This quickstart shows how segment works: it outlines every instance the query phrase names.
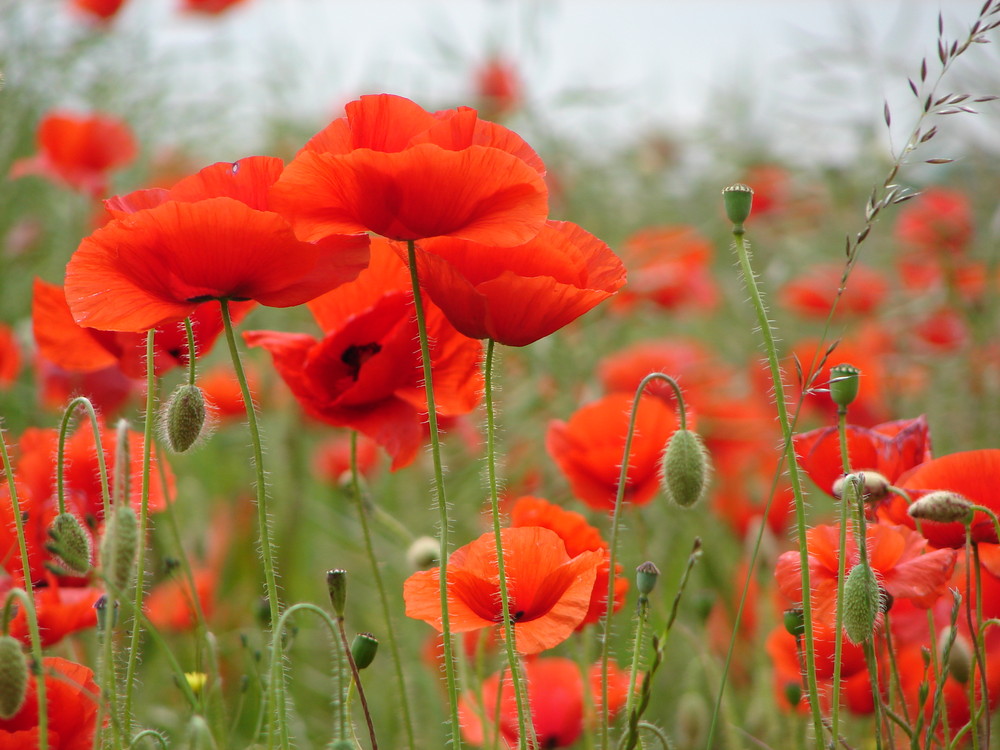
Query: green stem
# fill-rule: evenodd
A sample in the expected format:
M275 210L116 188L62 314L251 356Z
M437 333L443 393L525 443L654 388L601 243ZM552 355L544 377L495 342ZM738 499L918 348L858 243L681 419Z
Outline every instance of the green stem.
M377 740L373 723L357 665L353 657L350 644L348 641L343 617L338 617L336 622L339 632L345 655L353 677L353 683L357 690L368 729L372 750L378 750Z
M105 522L109 519L110 505L110 496L105 457L103 449L100 428L94 407L88 398L80 396L71 400L64 412L60 427L56 465L56 482L58 506L58 511L61 515L66 512L64 480L64 463L65 445L70 421L77 406L81 406L87 411L93 431L97 458L105 517Z
M846 571L846 551L848 516L847 485L845 481L845 492L841 493L840 533L839 537L834 644L833 680L830 724L831 734L834 739L839 737L840 702L843 641L843 606ZM847 408L840 405L838 409L838 431L842 468L845 475L849 475L851 470L846 431Z
M19 598L24 606L31 644L32 662L31 671L35 678L38 710L38 750L48 750L48 710L46 694L47 690L44 675L40 634L28 568L26 548L24 544L23 522L20 518L20 512L14 487L13 478L5 442L0 433L0 444L2 444L3 462L13 503L20 543L25 574L25 589L14 588L8 592L4 607L2 632L6 633L6 629L13 599Z
M261 438L255 406L236 342L228 300L220 299L221 311L224 329L235 373L239 383L247 417L252 444L254 465L256 473L255 489L259 531L272 631L270 649L270 674L268 682L269 705L268 730L268 746L272 748L275 731L274 722L277 718L277 729L283 750L289 750L289 741L287 729L283 662L283 654L280 643L280 635L275 628L279 620L280 612L274 558L274 544L271 538L267 506L267 492Z
M193 329L190 316L184 321L188 345L188 385L194 385L196 380L196 373L197 351Z
M409 701L399 648L392 623L388 599L373 544L361 487L358 467L357 452L358 432L351 431L351 475L352 493L355 499L366 553L371 567L372 574L379 596L397 683L400 693L400 703L409 747L413 750L415 742Z
M648 598L644 595L640 595L638 602L636 630L635 634L629 681L629 686L627 695L625 716L631 723L635 697L635 687L639 669L641 649L643 640L648 608Z
M783 451L787 460L789 479L794 496L796 515L796 536L800 554L801 584L803 593L811 591L806 530L805 503L799 467L792 440L792 430L787 408L776 344L767 311L751 263L743 224L733 226L733 233L740 266L758 322L774 388L775 402L783 438ZM803 595L803 616L807 681L807 689L814 729L816 746L821 749L824 744L824 732L816 673L813 621L811 599Z
M407 246L409 267L421 354L434 475L436 502L439 513L440 560L439 575L443 650L450 717L451 745L457 750L461 750L462 744L458 711L458 696L455 673L454 654L448 606L448 589L447 572L449 549L448 541L449 521L442 462L440 440L434 393L430 351L423 302L419 284L415 244L413 240L407 240Z

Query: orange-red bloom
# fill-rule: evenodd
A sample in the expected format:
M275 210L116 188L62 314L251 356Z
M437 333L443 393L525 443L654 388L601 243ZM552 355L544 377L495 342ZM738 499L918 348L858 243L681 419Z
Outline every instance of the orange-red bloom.
M218 15L224 12L230 8L245 1L243 0L182 0L180 8L184 11L198 13L208 15Z
M971 240L973 232L972 210L967 196L958 190L936 187L926 190L904 206L898 214L895 230L898 239L912 249L934 255L958 255L963 253Z
M427 409L409 275L405 265L383 239L372 243L372 262L358 279L314 300L308 306L326 335L318 340L309 335L264 331L247 332L244 339L252 346L262 346L271 353L276 368L307 413L330 424L354 428L378 442L393 458L393 470L412 462L423 440L423 416ZM478 402L483 384L480 370L481 344L458 333L434 304L429 302L424 308L429 335L436 407L440 415L452 416L470 412Z
M567 423L556 419L550 422L546 438L547 450L569 481L575 496L594 508L611 511L614 507L633 397L623 392L608 395L577 410ZM670 437L678 427L675 412L660 399L644 394L640 399L624 494L625 501L640 505L650 501L659 489L662 454Z
M805 273L789 281L782 290L780 298L783 305L805 317L825 319L829 314L841 286L844 269L843 264L821 264L808 269ZM882 274L862 264L856 264L837 303L836 314L870 315L879 307L889 291L889 284Z
M0 388L6 388L17 378L21 364L21 355L17 340L11 328L4 324L0 323Z
M525 661L525 675L532 722L539 748L560 748L572 746L584 729L584 689L591 692L590 700L601 713L601 665L594 665L590 670L586 687L577 663L562 657L541 657ZM478 696L469 693L463 694L459 707L463 736L471 745L488 745L498 731L504 747L518 747L518 720L516 699L508 677L500 684L501 675L495 673L484 681ZM608 675L608 706L611 719L626 704L630 675L610 663ZM499 698L499 717L496 712ZM488 724L484 728L483 716Z
M109 171L129 164L136 156L137 148L132 132L124 122L112 116L99 114L87 115L58 111L45 116L39 126L37 136L39 151L37 155L15 162L11 170L11 178L32 174L41 175L97 198L105 193Z
M43 585L34 587L34 604L42 647L56 643L72 633L95 626L97 622L97 614L94 605L104 592L100 589L91 587L62 586L54 575L46 573ZM26 644L30 644L30 635L25 609L21 607L9 623L9 634ZM0 578L0 593L5 594L16 583L12 577Z
M268 157L251 157L232 164L220 163L207 168L166 192L166 201L117 218L84 239L68 264L65 289L70 308L78 324L103 330L139 332L192 315L200 304L217 298L238 301L253 300L269 306L286 307L301 304L353 278L366 265L368 238L362 235L333 235L316 244L297 240L286 220L269 209L265 193L281 171L281 161ZM152 195L147 191L112 204L119 208L134 209L129 199Z
M534 654L557 645L566 639L583 620L588 611L597 570L604 558L603 550L584 551L571 558L563 542L555 532L539 527L504 528L501 532L515 647L521 654ZM494 534L488 533L451 554L448 569L448 608L451 630L456 633L496 626L503 623ZM407 616L427 622L441 630L440 568L415 573L403 584Z
M70 0L70 6L88 14L97 20L104 22L108 21L116 15L124 4L126 0Z
M45 676L46 701L48 726L48 747L52 750L91 750L96 729L100 690L93 678L93 672L88 668L59 657L45 657L42 661L42 672ZM0 719L0 745L6 750L36 750L39 746L39 730L38 701L35 675L29 675L27 696L19 711L9 719Z
M627 308L638 299L648 299L666 309L692 309L704 310L713 308L718 300L718 291L710 273L712 244L692 227L685 225L647 228L632 235L623 244L621 254L629 273L629 282L616 299L615 308Z
M448 237L419 241L417 249L417 261L421 285L459 331L472 338L488 338L509 346L524 346L548 335L568 324L616 292L625 282L625 269L618 257L603 242L573 223L549 221L527 244L504 248Z
M543 180L544 166L536 153L518 136L504 127L479 119L476 111L465 107L431 114L404 97L385 94L362 97L346 106L346 117L336 120L311 139L288 166L272 192L275 204L292 222L299 237L314 241L335 233L373 232L394 240L414 240L444 235L500 246L517 246L531 240L541 229L547 214L547 191Z
M516 65L494 54L474 71L474 82L476 97L480 108L491 118L502 119L519 109L524 99L523 82Z
M537 526L555 531L565 544L567 554L572 557L589 550L602 550L607 554L609 548L597 529L590 525L581 514L564 509L541 498L530 496L525 496L516 500L510 514L510 526L515 527ZM598 568L587 613L578 629L588 624L597 622L606 614L609 584L610 560L606 558ZM623 605L628 587L628 579L620 575L623 566L616 563L616 572L614 594L614 612L620 610Z

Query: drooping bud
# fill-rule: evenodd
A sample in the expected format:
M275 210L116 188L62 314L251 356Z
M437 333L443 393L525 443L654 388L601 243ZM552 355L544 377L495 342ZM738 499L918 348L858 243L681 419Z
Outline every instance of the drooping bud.
M60 513L55 518L47 530L51 541L45 548L57 558L56 563L64 568L66 572L77 575L84 575L90 570L91 564L92 543L89 535L75 516L69 513Z
M875 471L865 470L853 475L846 475L835 480L832 489L835 497L841 500L848 476L856 476L863 477L863 492L866 499L875 502L882 500L888 495L891 482L883 475Z
M649 595L653 590L657 582L660 572L655 564L650 561L646 561L638 566L636 570L636 585L640 595L644 597Z
M737 183L724 189L722 193L727 217L735 226L740 228L750 215L752 207L753 191L747 184Z
M947 663L949 675L961 684L967 684L972 673L973 659L970 647L965 638L958 634L954 634L952 629L949 625L940 631L937 642L938 657L943 661L946 650L948 658ZM948 643L953 637L954 641L948 650Z
M425 535L414 540L407 551L407 559L411 567L415 570L426 570L434 567L438 565L440 560L440 541Z
M18 713L24 703L27 691L28 681L28 667L20 641L9 635L1 635L0 640L0 719L6 720Z
M379 646L379 642L372 633L363 632L356 635L353 640L351 646L351 654L356 666L358 670L362 670L368 667L374 660Z
M882 593L874 572L868 565L859 563L850 570L844 584L843 613L842 620L845 634L852 643L860 644L872 636L882 605Z
M861 371L856 367L850 364L842 363L831 368L830 372L829 389L831 400L841 409L846 409L856 398L859 391L859 382Z
M907 512L913 519L949 523L955 522L970 523L974 514L972 502L958 493L943 490L932 492L916 500L908 506Z
M164 411L163 424L167 444L175 453L185 453L201 438L206 422L206 410L204 396L199 386L192 384L182 384L173 393Z
M803 635L805 631L804 620L804 613L802 608L792 608L784 611L783 616L783 622L786 630L791 636L799 637Z
M688 429L678 429L671 437L664 452L662 464L662 485L664 493L669 501L681 507L689 508L705 498L709 484L710 464L707 453L698 434Z
M114 509L105 527L100 549L100 563L102 572L115 592L120 595L128 588L133 574L139 541L139 528L138 519L134 510L130 505L122 505Z
M343 618L346 605L347 571L340 569L328 570L326 575L329 594L334 611L339 618Z

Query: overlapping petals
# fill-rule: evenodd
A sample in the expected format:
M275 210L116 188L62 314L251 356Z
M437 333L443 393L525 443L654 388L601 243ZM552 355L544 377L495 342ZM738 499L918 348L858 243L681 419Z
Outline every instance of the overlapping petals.
M48 726L48 747L52 750L92 750L100 700L100 691L89 668L58 657L46 657L42 661L40 673L44 675ZM26 699L18 712L8 719L0 719L0 746L7 750L36 750L39 746L39 715L36 676L30 675Z

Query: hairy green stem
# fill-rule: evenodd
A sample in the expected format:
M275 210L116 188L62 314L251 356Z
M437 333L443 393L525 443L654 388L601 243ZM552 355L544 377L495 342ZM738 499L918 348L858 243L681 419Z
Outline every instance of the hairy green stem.
M853 484L846 481L840 504L840 528L838 548L836 603L834 639L834 655L830 729L833 739L839 738L841 678L843 643L843 606L846 571L846 551L848 516L847 484ZM847 442L846 427L847 407L838 406L838 432L842 469L846 476L851 473L850 459Z

